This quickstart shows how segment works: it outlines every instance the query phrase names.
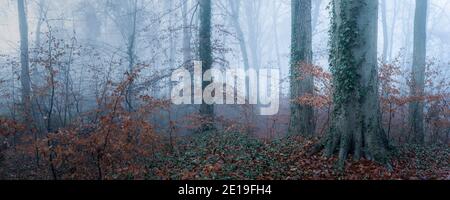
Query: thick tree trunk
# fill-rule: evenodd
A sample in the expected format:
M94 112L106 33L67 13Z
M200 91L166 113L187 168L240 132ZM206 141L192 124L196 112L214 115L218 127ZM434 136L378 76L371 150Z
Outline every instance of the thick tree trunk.
M199 42L199 56L202 63L202 74L211 69L213 60L212 55L211 32L211 0L199 0L200 10L200 19ZM209 121L209 123L204 123L202 126L202 131L208 131L214 128L212 123L214 119L214 105L209 105L203 102L200 107L200 115ZM204 91L207 86L212 83L209 81L202 81L202 91Z
M414 27L414 41L413 54L412 77L412 83L410 91L412 97L416 97L418 98L423 97L424 93L425 81L426 53L426 40L427 36L426 32L427 24L427 12L428 0L416 0L416 7ZM424 144L424 112L423 114L424 106L423 101L419 100L415 100L409 104L410 120L410 125L413 136L412 141L420 144Z
M313 77L307 74L303 74L302 69L303 67L312 63L312 33L311 10L311 0L292 0L292 32L291 67L290 84L291 100L293 101L291 104L291 113L289 134L302 134L306 136L313 136L315 128L314 121L314 108L310 105L302 105L295 101L303 96L309 94L313 94L314 88Z
M331 70L333 74L334 92L334 109L330 131L326 138L326 155L330 156L336 152L339 152L339 167L342 169L349 154L353 154L353 159L359 159L365 157L383 163L387 163L386 148L387 150L387 139L381 127L381 115L379 105L377 51L377 35L378 1L368 0L349 1L347 0L332 0L331 49L330 56Z
M31 125L32 118L31 101L31 88L29 68L29 60L28 37L28 26L25 9L24 0L18 0L18 13L20 33L20 50L21 72L21 77L20 77L22 88L22 99L24 119L27 126Z

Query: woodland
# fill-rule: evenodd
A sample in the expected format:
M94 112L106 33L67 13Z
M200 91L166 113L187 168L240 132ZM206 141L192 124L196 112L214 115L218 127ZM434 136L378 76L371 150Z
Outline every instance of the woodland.
M443 0L0 0L0 179L5 180L450 180L450 168L450 1ZM171 91L176 84L171 77L180 66L193 73L195 62L202 62L202 73L211 70L241 69L245 72L252 69L272 69L280 73L267 75L279 78L279 111L273 115L260 115L258 111L263 107L244 95L241 104L208 105L204 100L197 104L173 104ZM213 80L202 82L201 89L206 89ZM245 92L251 93L252 87L247 84ZM217 96L220 91L214 91L210 95Z

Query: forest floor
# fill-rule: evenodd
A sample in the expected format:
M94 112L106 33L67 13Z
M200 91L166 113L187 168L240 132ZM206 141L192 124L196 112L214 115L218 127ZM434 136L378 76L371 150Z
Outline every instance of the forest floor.
M392 170L368 160L354 161L347 161L344 172L338 171L336 167L336 158L325 158L320 154L308 156L307 153L317 141L298 137L291 137L268 141L237 133L204 133L179 140L174 151L165 155L157 155L157 162L152 162L148 167L150 168L149 179L164 179L227 180L348 180L401 180L406 179L411 180L450 179L450 148L446 146L418 147L410 144L395 148L391 155Z

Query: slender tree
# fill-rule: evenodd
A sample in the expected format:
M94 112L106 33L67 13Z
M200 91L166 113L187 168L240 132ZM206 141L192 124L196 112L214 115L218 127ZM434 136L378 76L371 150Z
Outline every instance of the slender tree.
M424 95L425 79L426 55L426 40L427 36L426 32L427 24L427 12L428 0L416 0L416 6L414 28L414 39L413 56L412 75L412 79L410 91L412 97L420 98ZM423 114L424 106L423 101L417 100L411 102L409 106L410 118L410 125L413 136L412 141L420 144L424 144L424 112Z
M279 43L279 37L278 30L279 22L278 24L279 14L279 2L277 1L273 1L272 3L273 8L272 21L273 30L274 40L274 44L276 59L277 66L276 66L279 70L281 67L281 59Z
M258 0L245 0L244 3L246 17L247 33L248 34L247 39L248 45L248 50L251 56L250 63L253 68L258 69L261 67L260 54L261 56L261 31L260 33L261 28L261 24L262 2Z
M332 12L330 36L330 63L333 76L334 92L333 98L334 108L330 130L326 138L325 152L328 157L338 151L339 156L339 165L342 170L344 163L348 156L348 154L352 154L354 159L358 160L363 157L383 163L387 164L387 139L381 127L381 115L379 103L378 80L377 47L378 19L378 1L368 0L332 0Z
M389 55L388 59L391 60L392 58L394 42L394 35L396 27L397 21L398 7L398 0L394 0L393 3L393 14L390 28L389 49L388 53Z
M41 29L47 14L46 3L47 5L46 0L39 0L38 5L38 19L36 29L35 43L35 47L39 48L41 44Z
M18 16L19 20L20 38L20 51L21 73L21 77L20 77L22 88L22 96L23 112L25 119L25 124L30 125L32 120L31 99L31 85L30 81L29 62L28 29L28 25L27 20L24 0L18 0Z
M131 80L127 87L125 96L126 106L128 111L134 110L135 87L134 80L135 66L137 58L136 53L136 42L138 34L137 26L138 24L138 0L123 0L121 1L107 1L106 5L108 6L109 15L116 25L120 32L126 44L126 48L125 52L128 65L126 71L129 75Z
M292 34L291 49L291 67L290 84L291 100L294 100L291 104L291 113L289 133L292 134L301 134L311 136L314 132L314 108L310 105L302 105L296 101L304 95L313 94L314 88L313 78L311 75L305 74L301 70L312 63L312 33L311 10L311 0L292 0Z
M173 21L174 15L172 11L174 6L173 0L165 0L165 9L168 14L168 20L167 24L169 31L169 61L168 63L170 68L176 67L175 66L176 61L175 56L176 51L175 36L174 31L170 29L172 29L174 25Z
M135 73L134 70L136 60L136 56L135 52L136 48L136 44L137 26L136 28L137 22L137 0L132 1L134 2L130 2L131 6L130 21L129 21L131 29L128 36L127 50L127 54L129 63L128 68L128 72L131 74ZM126 93L126 98L127 106L128 110L133 110L134 108L134 80L131 80L130 84L128 86Z
M381 13L383 36L383 46L382 59L382 63L386 63L389 47L388 29L387 22L386 1L387 0L382 0L381 5Z
M319 23L320 13L321 10L320 10L322 3L323 0L314 0L313 8L312 27L312 31L315 33L317 31L317 27Z
M189 0L182 0L181 4L181 9L183 21L183 45L182 49L183 55L183 64L189 66L192 59L191 46L191 40L192 36L191 31L191 24L189 23L188 14L188 8Z
M230 16L233 27L235 29L239 42L240 50L241 52L245 70L247 70L250 68L249 63L248 53L246 45L246 41L240 22L240 12L241 0L229 0L230 8Z
M211 69L213 60L212 56L211 25L211 0L199 0L200 12L200 18L199 41L199 57L202 62L202 74ZM200 113L203 118L210 120L214 119L214 105L209 105L203 102L200 107ZM204 123L202 126L202 131L207 131L213 128L213 123ZM202 81L202 91L204 91L207 86L212 83L209 81Z

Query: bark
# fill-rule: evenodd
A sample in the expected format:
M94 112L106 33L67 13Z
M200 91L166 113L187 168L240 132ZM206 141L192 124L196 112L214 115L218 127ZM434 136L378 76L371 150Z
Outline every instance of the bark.
M25 9L24 0L18 0L18 13L20 33L20 51L21 73L21 77L20 77L22 89L22 97L23 111L25 123L28 127L32 122L31 97L31 85L30 81L29 62L28 30L28 26L27 19Z
M314 88L313 78L311 75L305 74L302 71L303 66L310 65L312 62L312 33L311 10L311 0L292 0L292 16L291 67L291 73L290 78L291 84L290 88L292 104L291 105L291 112L289 132L290 135L298 134L302 134L306 136L313 136L315 128L314 121L314 110L312 105L302 105L296 102L295 101L305 95L313 94Z
M200 10L200 18L199 41L199 56L202 63L202 74L211 69L213 60L212 56L211 31L211 0L199 0ZM214 105L209 105L203 102L200 107L200 114L204 119L211 120L209 123L205 123L201 126L202 131L208 131L213 129L213 125L212 123L214 119ZM207 86L212 83L209 81L202 81L202 91L204 91Z
M343 169L345 161L350 153L356 161L363 157L383 163L388 165L387 154L387 139L381 127L381 116L378 89L377 43L378 1L368 0L349 1L347 0L332 0L332 17L330 58L331 70L333 74L333 82L335 90L333 98L334 106L331 122L331 127L325 141L326 155L330 156L338 151L339 159L339 167Z
M413 142L421 144L425 143L424 142L424 105L423 101L418 99L424 96L425 78L426 56L426 40L427 36L426 32L427 24L427 12L428 0L416 0L416 6L414 28L414 40L413 55L412 76L412 80L410 92L411 92L411 96L417 99L409 104L410 120L410 124L412 135Z

